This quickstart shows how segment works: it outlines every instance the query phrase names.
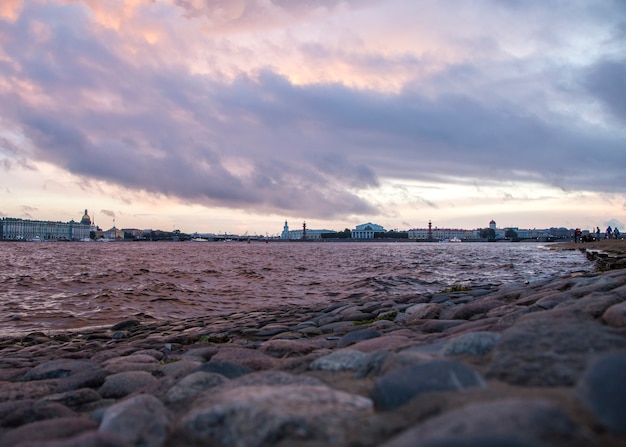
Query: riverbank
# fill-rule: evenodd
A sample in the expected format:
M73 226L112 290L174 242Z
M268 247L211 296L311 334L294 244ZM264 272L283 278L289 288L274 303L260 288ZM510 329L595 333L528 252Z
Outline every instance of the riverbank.
M603 271L615 269L622 269L626 268L626 240L622 239L609 239L592 242L579 243L569 242L550 245L551 248L559 250L579 250L585 253L588 259L594 262L597 270Z
M58 447L185 446L382 446L386 447L431 446L626 446L626 269L614 268L606 271L580 272L546 281L467 290L461 286L436 293L405 295L383 300L355 298L328 307L295 306L249 312L244 308L227 316L159 322L146 318L128 319L108 328L57 334L33 333L21 338L0 340L0 446ZM584 249L618 259L626 250L621 241L602 241L592 244L555 244L557 249Z

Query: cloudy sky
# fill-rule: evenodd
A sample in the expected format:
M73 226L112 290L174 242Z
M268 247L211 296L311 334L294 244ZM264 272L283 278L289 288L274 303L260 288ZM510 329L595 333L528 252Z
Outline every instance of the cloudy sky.
M370 221L391 229L424 228L430 219L438 227L483 228L494 218L500 227L541 228L556 226L591 228L626 224L626 3L622 0L446 0L0 0L0 217L78 221L86 207L100 227L153 228L191 232L279 233L286 218L292 227L341 229Z

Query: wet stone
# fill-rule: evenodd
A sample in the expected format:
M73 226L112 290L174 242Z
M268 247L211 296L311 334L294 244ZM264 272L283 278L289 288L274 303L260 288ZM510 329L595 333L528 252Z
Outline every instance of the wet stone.
M20 447L129 447L129 444L124 440L113 434L94 431L88 431L69 438L58 440L29 442L24 444L20 444Z
M220 374L225 377L231 379L247 374L252 372L252 369L235 363L211 360L212 361L205 363L197 370L201 371Z
M128 331L116 331L111 334L111 338L114 340L120 340L129 338L130 334Z
M479 300L455 307L455 309L450 319L455 320L457 319L468 320L482 314L485 314L494 309L506 304L501 301L491 300L487 301Z
M34 422L49 419L71 417L75 416L74 412L65 406L58 403L51 402L31 401L27 401L26 404L22 404L18 401L15 405L5 406L2 412L4 413L1 421L1 425L7 427L17 427Z
M348 321L359 322L373 319L377 316L372 313L366 313L359 311L352 311L354 312L343 313L341 316L343 321Z
M64 378L84 372L88 372L99 367L96 363L86 360L61 359L59 360L52 360L38 365L27 372L24 376L24 380L29 381L34 380L53 379Z
M583 312L595 318L600 317L609 308L614 305L623 301L623 298L613 293L593 292L574 301L557 305L555 309L565 308L574 312L578 311Z
M478 373L463 363L447 360L435 360L427 363L413 365L395 370L377 379L372 389L371 396L377 410L382 411L392 410L405 404L412 399L421 394L428 392L454 390L460 390L470 387L485 386L485 382Z
M577 386L577 393L585 404L590 408L594 416L608 430L626 438L626 352L607 354L599 358L590 365L581 378Z
M420 442L418 447L549 447L548 444L543 443L535 439L532 439L521 434L516 438L505 435L499 435L487 436L483 435L469 436L455 436L451 434L438 439L428 441ZM415 447L415 440L398 441L393 447Z
M602 316L602 320L607 324L612 327L621 328L626 327L626 301L610 306L604 313Z
M348 333L354 331L359 330L358 327L353 324L353 322L347 321L335 321L337 322L329 323L319 327L320 331L325 334L330 333L338 334L339 335Z
M131 329L137 328L142 323L138 320L132 319L134 320L127 320L120 322L116 324L111 327L111 331L125 331Z
M220 386L220 390L231 389L231 388L253 386L282 386L291 385L324 386L323 382L313 377L302 375L296 375L281 371L259 371L225 382Z
M164 356L163 352L156 349L143 349L145 350L140 350L135 352L134 355L148 355L154 358L159 361L161 361L162 360Z
M535 442L529 445L538 445L547 440L559 440L566 443L576 440L581 441L581 436L574 422L563 410L553 403L541 400L504 399L491 402L471 404L456 410L451 411L427 420L406 431L388 442L384 443L381 447L406 447L413 446L417 442L444 440L450 438L451 434L458 438L483 437L507 437L524 440L524 445Z
M243 348L239 347L225 347L212 357L211 362L218 362L235 364L250 370L261 370L274 368L279 363L276 358L266 353L261 349L254 349L250 347ZM253 346L256 348L260 347L264 344L260 343Z
M144 388L156 383L157 379L149 373L144 371L130 371L115 374L108 376L105 382L98 391L101 396L107 398L119 398L141 390Z
M265 326L256 332L256 336L261 337L270 337L282 333L290 331L290 328L285 325L272 324Z
M30 367L14 368L8 367L4 366L0 366L0 381L9 381L17 379L22 377L26 373L30 370Z
M462 320L426 320L422 324L414 323L419 326L419 331L426 333L437 333L446 331L448 329L465 324L466 322Z
M24 382L0 382L0 402L11 400L32 399L36 399L58 391L58 382L55 380L38 380L40 381Z
M440 312L442 307L441 304L433 303L419 303L413 305L405 310L405 314L410 315L411 320L432 319L438 318Z
M28 443L68 438L83 432L94 430L97 428L97 423L84 418L74 417L62 418L51 419L29 423L7 432L0 439L0 444L4 447L12 447Z
M160 400L151 395L139 395L124 400L108 408L105 412L98 431L112 433L125 440L131 445L150 447L162 447L166 442L169 430L169 416L167 410Z
M202 347L190 349L183 354L184 356L195 357L199 358L205 361L209 361L214 355L218 353L218 348L211 346Z
M160 363L155 357L148 355L137 355L132 355L121 357L116 357L108 360L103 363L104 369L110 374L119 373L129 371L144 371L152 373L156 372L160 370Z
M317 348L316 343L291 340L273 339L262 343L259 350L272 356L282 358L292 356L299 356L307 354Z
M82 388L80 389L49 395L42 398L41 401L54 402L58 402L71 408L75 408L85 404L93 402L101 399L101 397L95 390L88 388Z
M228 379L221 374L199 371L188 375L181 379L178 383L168 390L165 397L165 401L169 403L176 403L194 398L199 394L208 389L213 388L226 382Z
M350 345L350 349L357 350L366 353L370 353L385 350L398 350L410 346L415 342L402 334L394 335L398 331L390 332L379 337L367 339Z
M300 331L311 328L317 328L317 324L315 322L311 321L305 321L289 327L290 331Z
M28 400L8 401L0 402L0 427L15 427L23 424L21 414L30 410L34 404L34 400L30 399Z
M354 426L355 419L372 414L372 405L369 399L339 391L323 386L261 386L241 387L230 389L196 405L183 419L180 428L186 436L196 442L213 443L229 447L245 446L256 447L275 444L285 439L319 441L326 444L339 444L343 442L346 427Z
M165 364L160 369L163 375L170 377L178 378L183 377L192 372L198 369L202 364L202 362L185 359Z
M522 318L513 326L504 332L494 348L492 362L486 373L488 378L494 378L513 384L528 386L573 386L587 367L587 357L589 353L600 353L618 349L626 349L626 337L590 319L582 319L573 314L552 314L547 311L538 316L530 314Z
M106 371L98 366L90 370L77 373L65 378L59 379L56 391L60 393L63 392L75 390L82 388L99 387L104 381L107 375Z
M310 369L315 370L336 371L357 370L363 367L368 358L368 355L356 350L343 349L335 351L328 355L319 358L313 361L310 366Z
M320 327L328 325L336 322L340 322L342 320L340 316L336 314L327 314L325 315L320 315L320 316L313 319L313 320L318 327Z
M491 351L500 337L500 334L489 332L472 332L470 333L464 334L449 341L445 346L443 350L443 355L445 356L466 355L483 355Z
M364 329L348 333L342 337L339 341L337 345L338 348L342 348L364 340L380 337L381 333L375 330L369 329Z

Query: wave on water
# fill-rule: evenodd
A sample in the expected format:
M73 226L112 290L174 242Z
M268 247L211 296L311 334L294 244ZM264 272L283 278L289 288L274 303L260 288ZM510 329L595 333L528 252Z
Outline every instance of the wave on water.
M539 281L591 269L592 265L579 251L553 251L535 243L474 243L452 244L400 243L298 243L208 244L131 242L108 244L72 243L0 243L4 267L0 272L0 336L39 330L46 331L104 325L139 316L164 320L228 314L286 305L322 305L349 300L379 300L436 292L458 284L476 287L495 286L506 283Z

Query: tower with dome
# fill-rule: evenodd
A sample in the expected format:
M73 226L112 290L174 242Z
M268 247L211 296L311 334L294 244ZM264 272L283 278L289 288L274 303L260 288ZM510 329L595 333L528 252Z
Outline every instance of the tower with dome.
M89 210L85 209L84 214L81 219L80 223L83 225L91 225L92 223L92 221L89 215L88 216L88 211Z

